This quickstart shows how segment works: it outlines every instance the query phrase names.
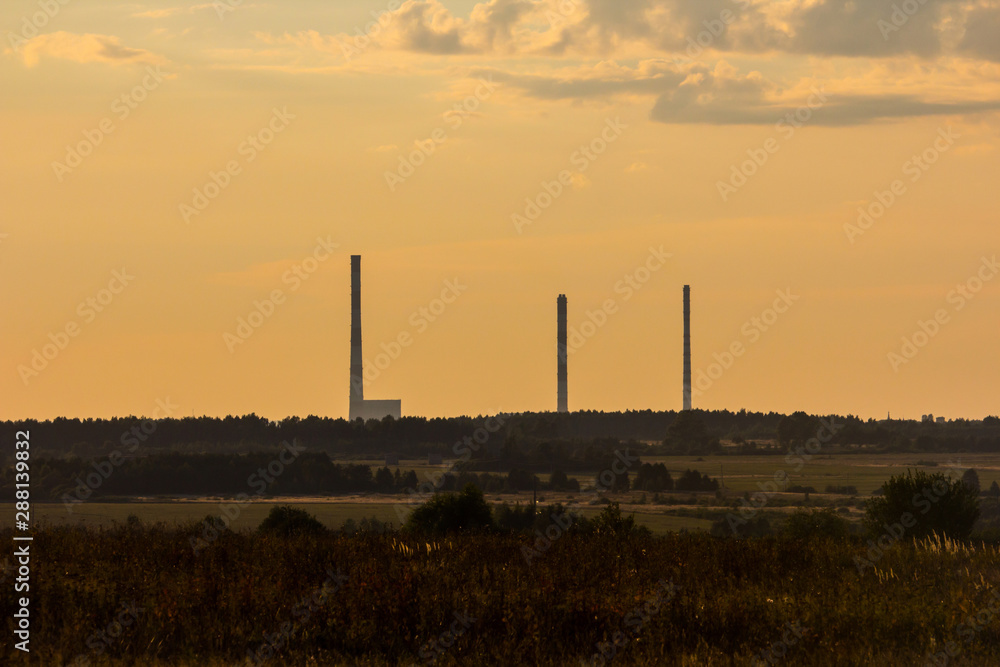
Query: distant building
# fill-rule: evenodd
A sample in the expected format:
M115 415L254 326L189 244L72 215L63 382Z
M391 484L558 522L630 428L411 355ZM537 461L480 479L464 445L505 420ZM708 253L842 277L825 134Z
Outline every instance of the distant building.
M935 422L939 424L943 424L946 423L946 419L943 417L937 417L935 421Z
M361 322L361 255L351 255L351 351L349 420L353 421L360 418L366 421L370 419L381 420L388 415L398 420L401 416L401 400L364 400L364 385Z
M934 422L934 418L933 414L925 414L927 415L922 415L921 420L924 423L930 423Z

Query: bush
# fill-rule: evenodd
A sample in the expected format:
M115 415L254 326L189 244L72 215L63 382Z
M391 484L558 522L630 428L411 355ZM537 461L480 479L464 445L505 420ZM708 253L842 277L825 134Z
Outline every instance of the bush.
M424 535L440 535L465 530L487 530L493 527L493 518L489 504L485 501L482 491L471 484L467 484L461 493L450 493L437 495L414 510L407 519L404 527L407 531Z
M672 491L674 487L673 479L663 463L649 464L651 463L642 463L633 483L633 488L637 490L651 491L655 492L664 491Z
M882 496L870 499L867 503L864 524L872 535L879 535L895 524L901 524L907 530L907 538L924 538L936 532L958 540L967 540L979 515L979 502L977 493L960 480L951 481L942 473L929 474L923 471L909 472L904 476L894 476L882 485Z
M798 511L789 516L784 525L782 531L786 535L795 539L813 539L820 538L845 539L850 533L850 525L848 521L838 516L832 508L821 510L813 510L812 512Z
M717 537L737 537L741 538L758 537L764 537L772 533L768 519L762 515L754 518L744 519L735 514L729 515L712 523L710 534Z
M689 469L684 472L675 483L675 490L680 491L714 491L718 490L718 481L712 479L706 474L702 475L698 471Z
M846 485L842 486L834 485L827 485L825 489L825 493L832 494L855 496L858 494L857 487L853 485Z
M288 506L274 506L257 530L261 533L271 533L286 537L297 534L320 534L326 530L323 524L312 515L304 510Z
M649 529L635 524L634 514L623 518L618 503L614 502L608 504L599 515L589 522L589 527L598 535L625 538L635 534L650 535Z

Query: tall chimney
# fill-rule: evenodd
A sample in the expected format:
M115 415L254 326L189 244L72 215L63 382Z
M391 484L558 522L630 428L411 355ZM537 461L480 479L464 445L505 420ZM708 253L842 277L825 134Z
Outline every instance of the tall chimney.
M565 294L559 294L557 302L557 411L563 413L568 412L567 369L567 300Z
M351 255L351 357L350 376L350 419L355 419L356 409L360 408L364 398L363 385L363 370L361 312L361 255Z
M691 355L690 334L690 287L686 284L683 288L683 318L684 322L683 341L683 410L692 410Z

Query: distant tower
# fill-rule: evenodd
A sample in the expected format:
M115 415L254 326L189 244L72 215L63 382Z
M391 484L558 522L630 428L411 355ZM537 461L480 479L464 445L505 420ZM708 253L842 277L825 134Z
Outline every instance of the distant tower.
M690 335L690 286L686 285L683 288L683 318L684 322L683 341L683 410L692 410L691 354Z
M351 255L351 310L352 314L351 325L350 406L349 412L351 421L355 419L364 401L361 308L361 255Z
M568 412L567 367L567 297L563 294L559 294L557 301L557 409L560 413Z
M364 400L364 373L362 347L361 286L361 255L351 255L351 349L349 418L352 422L359 418L364 420L375 419L380 420L388 416L398 420L401 416L401 400Z

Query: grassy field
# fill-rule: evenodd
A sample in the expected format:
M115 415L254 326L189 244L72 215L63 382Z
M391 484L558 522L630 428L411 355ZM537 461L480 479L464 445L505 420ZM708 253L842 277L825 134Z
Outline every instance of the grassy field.
M952 463L977 469L983 488L1000 479L1000 457L993 455L821 455L805 462L797 475L783 456L742 456L674 457L650 457L643 461L664 463L675 477L688 467L724 480L728 499L718 502L712 494L699 494L696 499L701 505L722 508L746 491L755 492L779 470L785 470L792 483L818 489L813 501L826 502L823 492L827 485L856 486L860 496L853 500L843 497L832 499L857 505L892 475L901 474L908 468L917 468L916 461L934 461L938 466L918 466L927 471L948 472ZM131 513L150 523L160 521L175 525L220 515L220 499L198 500L154 500L147 502L89 502L76 505L70 513L62 503L34 503L35 520L54 525L110 526L115 522L123 523ZM369 495L300 499L272 499L256 502L243 509L233 523L236 529L254 529L274 504L287 504L306 509L329 528L339 528L346 520L372 517L400 525L396 505L406 501L404 496ZM607 496L620 504L625 512L635 512L636 521L657 533L685 530L709 530L711 521L671 514L681 508L691 508L690 493L672 494L676 505L651 505L652 493L632 492ZM588 504L593 498L587 494L541 492L539 503L561 503L580 508L588 517L600 510ZM778 494L769 503L768 512L791 512L804 500L803 494ZM449 466L428 466L425 460L400 461L400 470L417 469L420 479ZM531 503L531 493L488 495L489 502ZM0 528L12 527L14 513L13 504L0 504ZM846 518L858 519L861 511L855 505ZM583 486L592 482L592 476L577 475ZM380 467L381 461L363 461L375 467ZM646 496L647 504L637 504L642 496Z
M123 524L132 513L147 523L164 522L170 525L178 525L205 519L208 514L219 516L221 512L217 502L87 503L75 506L72 514L61 504L34 504L35 521L51 526L78 525L93 527L110 527L116 523ZM399 526L396 504L388 502L346 503L328 502L286 502L278 500L256 502L242 511L232 524L235 530L255 529L274 505L280 504L305 509L329 528L339 528L348 519L358 520L371 517ZM650 509L644 512L641 507L636 513L636 522L658 533L682 530L707 530L712 522L694 518L667 515L660 509ZM0 529L13 527L14 506L9 503L0 504ZM585 516L594 517L600 510L596 508L582 510ZM530 496L521 496L521 502L530 502Z
M855 557L870 555L861 539L800 541L784 539L723 540L701 534L653 536L569 532L529 558L524 553L539 543L529 536L464 534L433 541L390 535L252 535L227 531L200 552L191 549L189 531L151 526L122 526L107 531L55 527L37 532L32 546L31 655L19 654L8 640L0 653L6 664L205 667L226 664L302 665L570 665L695 666L742 667L771 656L781 665L924 665L950 645L959 654L946 665L1000 665L1000 625L997 621L1000 552L994 548L903 542L888 549L873 566L858 569ZM0 612L12 637L15 600L0 595ZM2 530L0 539L10 543L12 531Z
M686 469L691 468L723 480L728 490L739 493L759 490L757 484L773 478L777 471L784 470L793 484L811 486L822 492L829 485L855 485L860 495L868 496L892 475L905 473L907 468L946 472L950 464L977 469L982 487L987 489L994 480L1000 482L1000 454L844 454L830 455L821 453L803 463L800 471L794 471L798 465L786 463L784 455L712 456L674 456L644 457L643 462L664 463L675 478ZM433 473L449 469L452 462L446 460L442 466L429 466L425 459L400 461L399 470L415 469L421 482ZM569 474L583 485L592 484L593 474ZM359 461L372 466L373 470L383 466L384 460ZM917 465L916 461L933 462L938 466Z

